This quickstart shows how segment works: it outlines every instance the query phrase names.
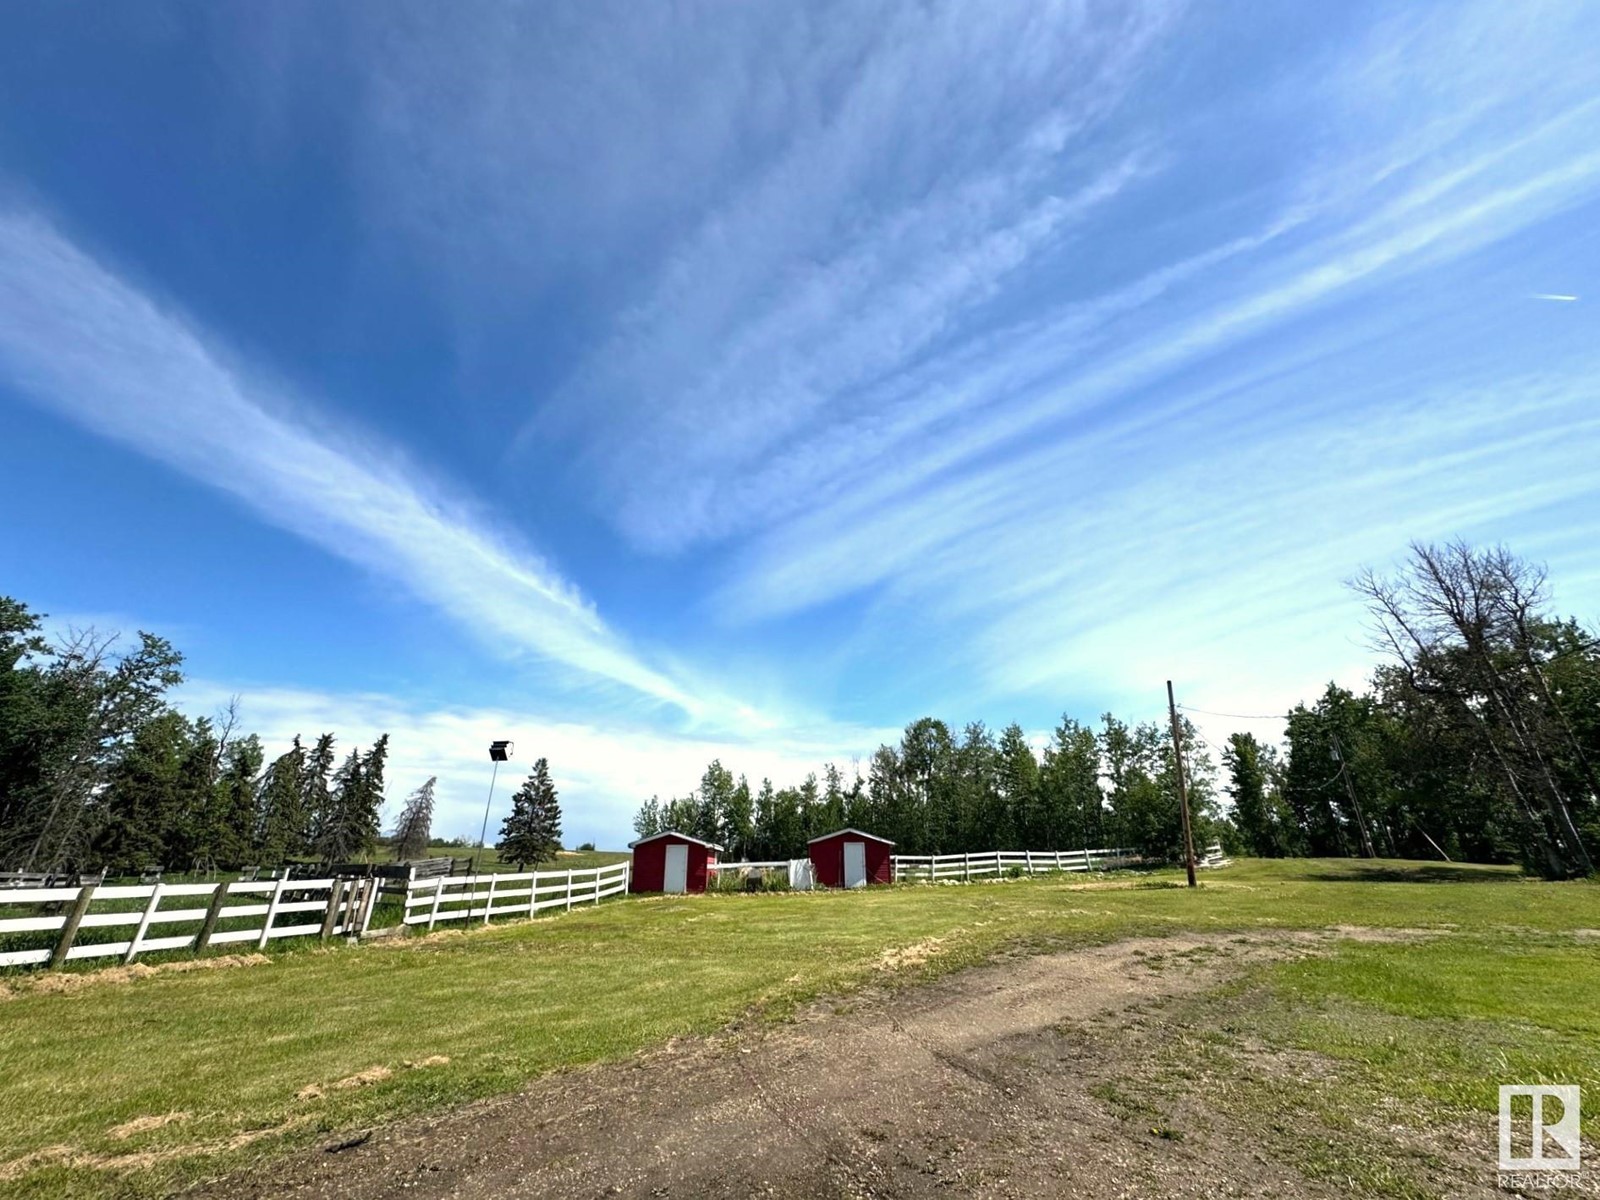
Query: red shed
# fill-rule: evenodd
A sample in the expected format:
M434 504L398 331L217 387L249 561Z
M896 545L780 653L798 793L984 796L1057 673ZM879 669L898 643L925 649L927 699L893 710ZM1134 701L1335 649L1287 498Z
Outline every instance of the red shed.
M704 892L707 886L709 864L715 863L722 847L675 831L666 831L629 843L633 853L630 887L631 892L665 892L669 893Z
M851 828L847 828L810 840L808 847L817 883L826 887L861 887L871 883L891 883L893 879L891 857L894 842Z

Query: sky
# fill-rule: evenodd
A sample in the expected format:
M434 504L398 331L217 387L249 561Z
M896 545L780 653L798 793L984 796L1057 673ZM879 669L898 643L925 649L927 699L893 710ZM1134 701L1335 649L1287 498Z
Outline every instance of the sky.
M490 783L487 741L515 740L495 823L518 773L545 755L562 794L567 841L620 845L643 798L687 793L710 759L783 786L829 760L848 765L921 715L1047 732L1061 716L1160 719L1168 678L1213 745L1237 727L1276 737L1278 714L1335 680L1358 687L1374 665L1351 575L1394 566L1412 539L1500 542L1549 566L1557 608L1593 619L1600 606L1600 5L1575 3L946 2L678 3L127 5L9 6L0 21L0 588L63 625L160 632L187 654L181 704L201 716L234 697L272 751L328 729L347 745L391 734L390 802L437 774L440 833L476 835Z

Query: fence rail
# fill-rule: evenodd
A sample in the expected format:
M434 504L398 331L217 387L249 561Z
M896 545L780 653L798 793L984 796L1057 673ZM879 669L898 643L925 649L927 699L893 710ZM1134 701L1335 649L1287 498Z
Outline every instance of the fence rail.
M404 923L409 926L424 926L430 931L440 922L477 920L485 924L495 917L528 917L553 909L569 910L576 904L597 904L604 898L627 893L632 863L627 861L599 867L563 871L455 876L413 880L406 895Z
M1115 869L1129 865L1140 859L1133 850L1119 848L1069 851L1005 851L934 856L892 855L893 876L896 882L924 881L929 882L962 881L1005 876L1014 870L1026 875L1048 872L1067 871L1085 872Z
M0 967L38 965L59 966L68 961L119 956L124 964L133 962L140 954L186 949L198 954L211 946L239 943L265 948L270 941L294 936L330 936L364 932L377 893L373 881L326 878L276 881L16 888L0 889L0 913L10 906L27 906L31 915L0 918L0 943L53 940L53 945L0 950ZM102 940L99 930L131 930L126 939ZM176 934L156 934L155 930L174 925L192 926ZM303 919L285 925L281 920L298 916Z

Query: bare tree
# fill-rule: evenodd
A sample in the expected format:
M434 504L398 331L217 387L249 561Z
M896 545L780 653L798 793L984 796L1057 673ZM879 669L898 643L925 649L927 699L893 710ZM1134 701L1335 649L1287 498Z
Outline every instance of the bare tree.
M1574 821L1569 801L1551 764L1556 747L1581 750L1540 671L1534 630L1545 622L1538 612L1545 599L1543 569L1520 559L1501 546L1483 551L1457 540L1444 545L1413 543L1409 560L1392 580L1364 570L1350 585L1366 600L1378 649L1395 658L1409 685L1422 694L1450 700L1473 726L1499 767L1507 791L1522 813L1551 875L1591 874L1594 867Z

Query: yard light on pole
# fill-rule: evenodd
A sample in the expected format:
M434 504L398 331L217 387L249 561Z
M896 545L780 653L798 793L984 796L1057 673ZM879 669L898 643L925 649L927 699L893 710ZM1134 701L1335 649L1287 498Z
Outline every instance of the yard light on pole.
M473 860L472 873L476 874L478 858L485 848L487 828L499 763L508 761L514 749L513 743L508 740L497 740L490 743L489 754L493 764L490 789L486 803L478 850Z

